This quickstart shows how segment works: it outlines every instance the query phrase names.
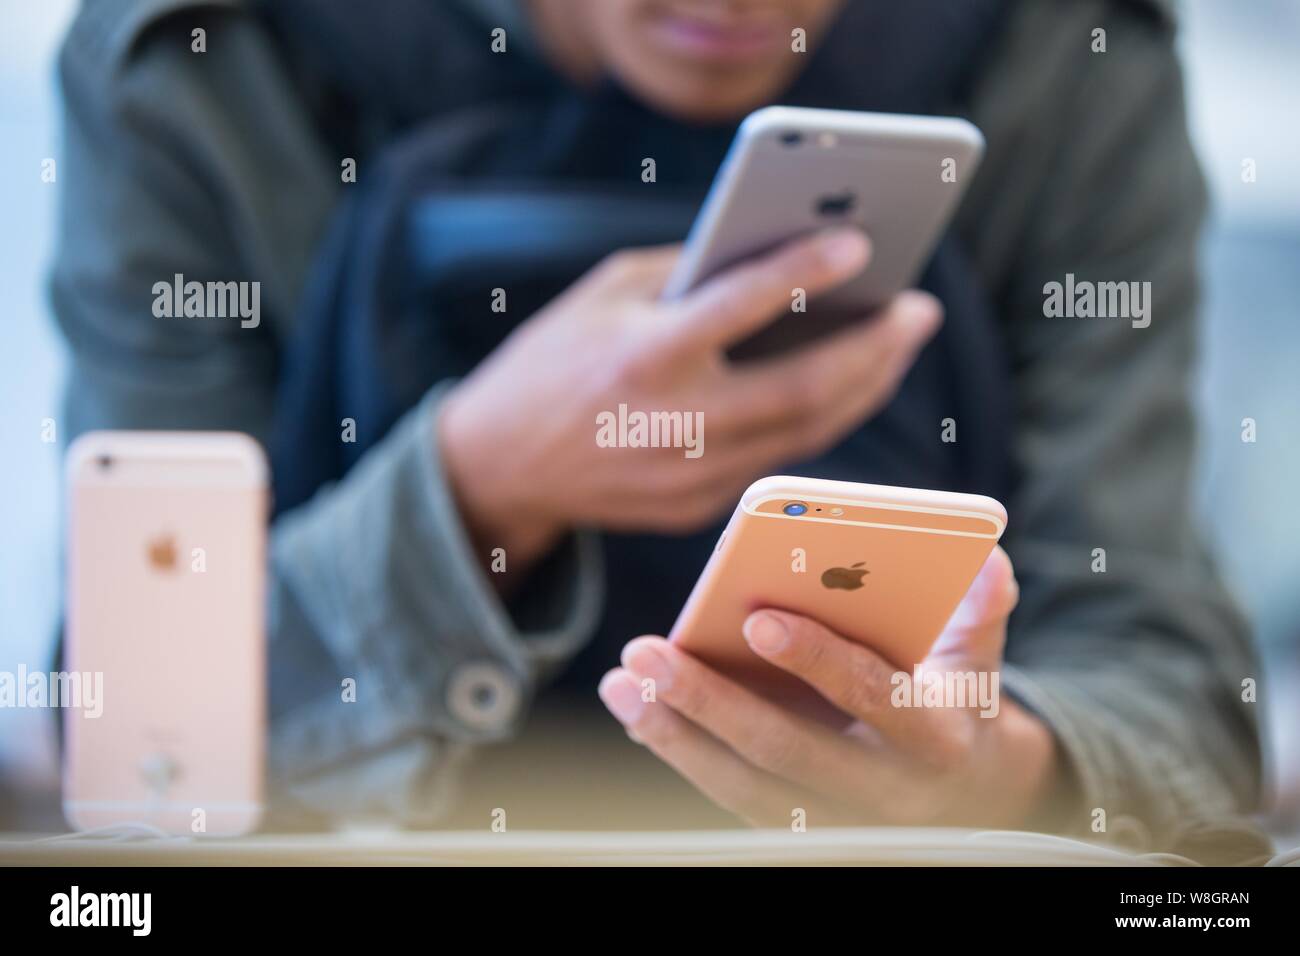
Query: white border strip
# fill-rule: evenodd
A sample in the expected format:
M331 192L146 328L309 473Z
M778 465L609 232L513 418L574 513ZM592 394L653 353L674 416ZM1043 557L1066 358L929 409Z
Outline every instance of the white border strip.
M132 810L144 813L156 813L162 811L182 811L188 813L195 809L200 809L210 812L232 812L263 811L263 803L236 801L228 802L208 802L200 800L188 801L162 801L158 802L142 801L86 800L63 801L64 808L70 810Z

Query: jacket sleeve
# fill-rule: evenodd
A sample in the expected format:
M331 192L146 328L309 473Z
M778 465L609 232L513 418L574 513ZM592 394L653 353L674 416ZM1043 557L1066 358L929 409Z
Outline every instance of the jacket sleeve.
M235 11L187 0L146 0L125 20L88 3L69 33L59 65L66 115L59 175L62 202L52 283L53 309L70 350L63 436L95 428L238 429L266 442L273 415L277 342L285 334L307 261L334 201L340 159L327 156L307 125L264 35ZM268 748L272 803L284 824L324 817L380 816L417 824L433 819L452 779L455 758L476 742L498 738L516 729L536 680L577 650L594 629L602 589L596 543L586 535L574 538L534 573L546 582L506 608L489 582L485 559L473 553L440 466L434 432L440 396L436 388L339 482L277 519L270 531L268 634L271 728ZM260 281L262 314L255 328L216 318L155 318L152 285L178 274L198 281ZM191 28L206 28L206 52L191 50Z
M1037 185L1006 200L1026 206L1024 230L1003 293L1018 406L1015 453L1020 479L1005 543L1022 585L1022 600L1012 619L1005 686L1051 725L1072 777L1071 796L1055 821L1068 832L1107 834L1146 847L1176 845L1196 829L1253 810L1259 798L1261 763L1256 712L1246 684L1260 677L1247 626L1217 576L1195 531L1191 481L1195 424L1189 392L1196 360L1197 243L1206 203L1203 181L1188 138L1180 73L1168 26L1135 16L1106 16L1102 4L1080 4L1072 39L1069 103L1035 125L1033 136L1057 134ZM1066 283L1068 274L1078 283L1150 283L1147 317L1049 317L1044 310L1048 282ZM1105 54L1088 51L1088 37L1094 25L1109 27ZM1010 148L1039 148L1024 138ZM1057 56L1039 43L1037 57Z

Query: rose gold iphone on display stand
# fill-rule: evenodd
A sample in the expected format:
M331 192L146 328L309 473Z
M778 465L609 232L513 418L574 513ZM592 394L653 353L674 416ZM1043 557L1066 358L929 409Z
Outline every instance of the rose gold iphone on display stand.
M66 670L103 683L97 715L83 707L64 713L63 805L65 817L77 830L141 823L170 834L230 836L252 831L261 815L266 696L264 621L265 533L268 503L266 462L252 438L234 433L96 432L79 437L69 449L66 468L68 507Z
M1002 535L1007 519L1002 504L984 496L817 479L779 476L761 479L747 489L669 635L671 640L703 661L761 691L774 694L807 693L808 688L756 655L742 637L742 624L751 612L766 606L809 616L837 633L877 651L897 667L908 672L925 657Z

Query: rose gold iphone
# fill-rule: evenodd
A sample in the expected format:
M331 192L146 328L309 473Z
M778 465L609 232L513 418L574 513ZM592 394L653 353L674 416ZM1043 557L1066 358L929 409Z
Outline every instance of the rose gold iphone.
M95 710L72 708L64 715L65 743L63 806L68 823L79 829L140 822L176 835L236 835L253 830L261 813L265 718L264 582L267 470L262 450L250 437L232 433L96 432L79 437L69 449L67 463L68 524L67 671L101 683L102 697Z
M710 664L763 689L788 690L792 680L748 649L741 632L744 619L757 608L772 607L812 617L839 634L873 648L905 671L925 657L1005 529L1006 513L997 500L981 496L817 479L779 476L761 479L747 489L669 636L671 641Z

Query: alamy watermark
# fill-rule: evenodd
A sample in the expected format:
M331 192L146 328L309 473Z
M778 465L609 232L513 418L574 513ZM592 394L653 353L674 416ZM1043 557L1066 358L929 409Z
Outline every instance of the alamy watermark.
M1130 319L1133 328L1147 328L1151 321L1151 282L1124 281L1114 282L1095 282L1076 279L1073 273L1066 273L1065 282L1050 281L1043 286L1044 301L1043 315L1050 318L1111 318Z
M897 708L979 708L981 718L995 718L1000 710L999 699L1000 674L996 671L939 671L925 670L918 663L911 674L904 671L895 672L891 677L891 705Z
M175 273L172 282L160 281L153 285L153 315L158 318L239 318L241 328L256 328L260 323L260 281L186 281L182 273Z
M0 708L80 708L83 717L97 719L103 714L103 672L54 672L34 671L29 673L25 665L20 665L17 672L0 671Z
M698 458L704 453L703 412L657 411L629 411L627 404L619 404L617 413L605 410L596 415L596 442L599 447L640 448L683 448L685 458Z
M151 908L152 896L150 892L83 892L78 885L72 885L68 892L55 894L50 897L51 910L49 920L52 927L114 927L129 928L134 936L149 936L151 931Z

